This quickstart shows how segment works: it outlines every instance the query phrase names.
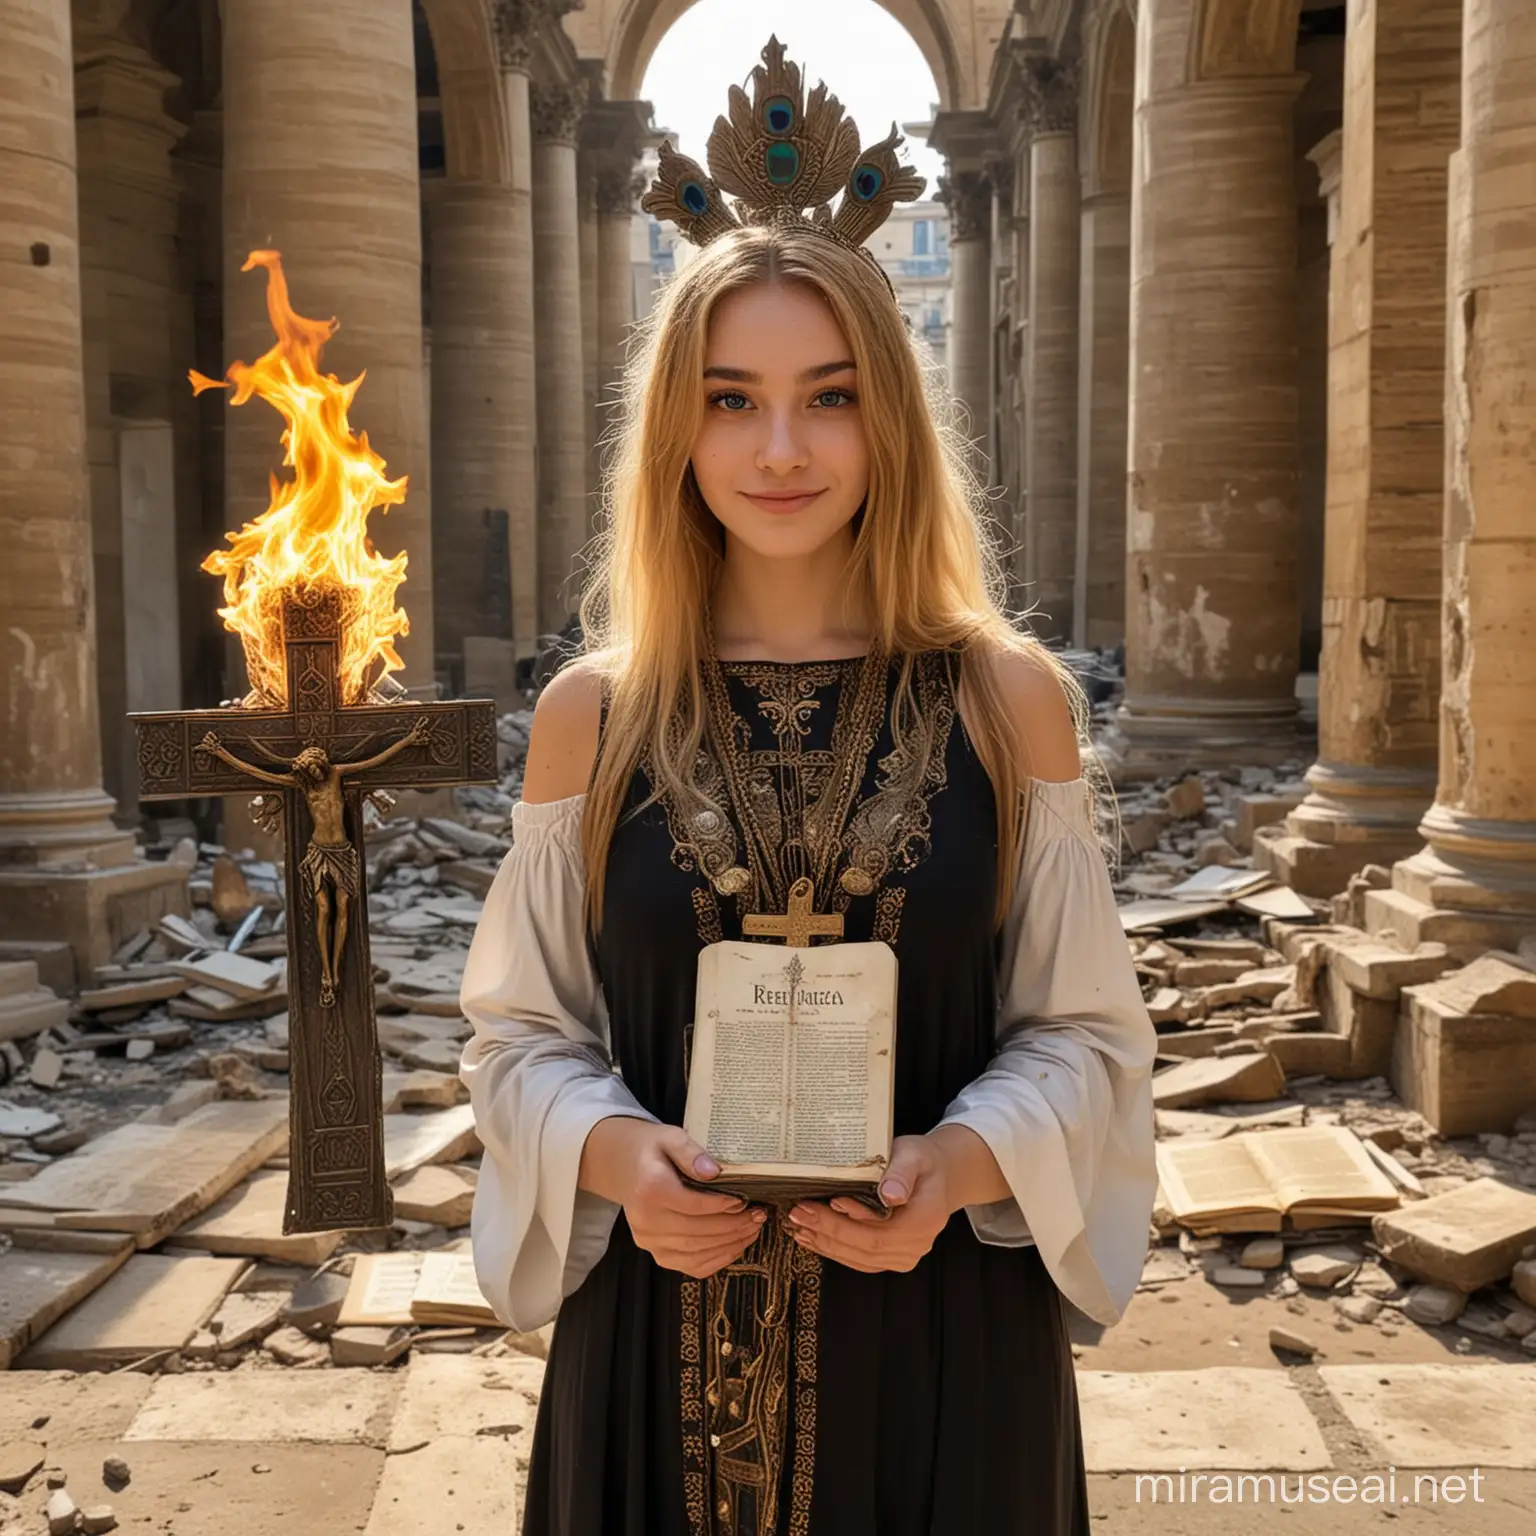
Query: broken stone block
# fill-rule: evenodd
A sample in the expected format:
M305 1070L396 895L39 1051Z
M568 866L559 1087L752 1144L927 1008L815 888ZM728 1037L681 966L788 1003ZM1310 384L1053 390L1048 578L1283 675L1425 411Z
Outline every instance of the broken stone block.
M117 1524L115 1513L110 1505L97 1504L84 1507L81 1512L79 1530L87 1536L99 1536L116 1528Z
M1301 1284L1320 1289L1332 1289L1352 1278L1361 1264L1361 1255L1348 1247L1328 1246L1295 1252L1290 1259L1290 1273Z
M54 1089L62 1077L64 1069L64 1060L56 1051L42 1047L36 1052L30 1068L29 1079L34 1086L45 1089Z
M1444 945L1424 944L1412 953L1406 953L1377 942L1332 945L1324 941L1324 947L1328 952L1328 964L1355 993L1371 998L1395 1002L1403 986L1424 984L1436 980L1451 964Z
M1278 1097L1284 1088L1285 1074L1276 1058L1266 1050L1229 1058L1211 1057L1181 1062L1154 1074L1152 1080L1154 1102L1157 1107L1175 1108L1225 1102L1264 1102Z
M1464 1310L1467 1298L1464 1292L1441 1286L1422 1284L1411 1287L1404 1301L1402 1312L1411 1320L1423 1326L1440 1326L1454 1321Z
M1200 816L1207 805L1201 778L1192 774L1164 791L1164 802L1170 814L1177 820L1188 820Z
M1196 856L1197 867L1205 867L1213 865L1228 865L1235 862L1239 856L1237 850L1222 837L1217 836L1200 846Z
M1536 1259L1523 1259L1514 1266L1511 1275L1511 1286L1517 1296L1523 1301L1532 1306L1536 1306Z
M1123 818L1121 825L1122 838L1126 847L1135 854L1146 853L1157 846L1160 834L1169 821L1167 814L1160 811L1149 811L1133 817Z
M74 1500L66 1489L58 1488L50 1496L44 1509L50 1536L70 1536L75 1531L79 1512Z
M1294 980L1294 967L1286 966L1248 970L1232 981L1220 983L1206 989L1203 999L1207 1012L1248 1002L1271 1003L1290 988Z
M1159 987L1147 1003L1149 1016L1154 1024L1184 1022L1188 1011L1184 996L1176 987Z
M1214 1268L1210 1273L1211 1281L1220 1286L1236 1288L1251 1288L1262 1287L1265 1283L1265 1276L1260 1270L1228 1265L1222 1265Z
M1524 1245L1536 1237L1536 1196L1488 1176L1397 1210L1374 1215L1371 1230L1383 1257L1429 1282L1469 1293L1510 1275Z
M1471 1014L1492 1014L1536 1020L1536 973L1519 957L1496 951L1481 956L1463 968L1445 975L1434 985L1435 994L1460 1012Z
M1317 1345L1304 1335L1280 1326L1271 1326L1269 1333L1269 1342L1271 1349L1283 1351L1309 1358L1313 1357L1317 1352Z
M1402 998L1404 1013L1396 1035L1391 1065L1392 1084L1408 1107L1418 1111L1442 1137L1451 1137L1492 1130L1506 1131L1530 1103L1530 1084L1536 1080L1536 1028L1530 1019L1517 1016L1466 1012L1443 993L1451 978L1443 977L1440 981L1403 989Z
M429 1223L442 1227L457 1227L469 1224L476 1184L452 1166L428 1165L409 1173L394 1189L395 1212L399 1218Z
M306 1334L322 1335L335 1325L347 1296L350 1284L349 1277L332 1270L312 1276L296 1289L284 1307L283 1316L285 1322Z
M1511 1335L1502 1313L1482 1303L1469 1303L1457 1320L1459 1328L1478 1336L1500 1341L1508 1339Z
M256 903L244 875L233 857L222 853L213 861L211 903L220 922L226 929L234 930L249 913Z
M22 1440L0 1445L0 1492L12 1495L20 1494L33 1475L43 1466L47 1458L47 1448L40 1443Z
M1173 981L1180 987L1206 986L1233 981L1246 974L1253 968L1249 959L1245 957L1227 958L1202 958L1185 960L1176 964L1173 971Z
M338 1367L368 1367L386 1365L397 1359L410 1348L414 1330L404 1325L392 1327L382 1326L356 1326L337 1329L330 1337L331 1362Z
M307 1337L295 1328L284 1327L265 1338L262 1348L279 1364L296 1367L314 1367L324 1364L329 1358L329 1351L326 1345Z
M131 1470L128 1463L122 1457L110 1456L103 1461L102 1474L103 1482L115 1492L119 1491L131 1483Z
M1244 1247L1238 1261L1239 1266L1259 1270L1276 1268L1284 1263L1284 1243L1279 1237L1262 1237L1250 1240Z
M1351 1296L1334 1298L1334 1307L1339 1314L1351 1322L1359 1324L1368 1324L1375 1321L1383 1309L1382 1301L1370 1296Z

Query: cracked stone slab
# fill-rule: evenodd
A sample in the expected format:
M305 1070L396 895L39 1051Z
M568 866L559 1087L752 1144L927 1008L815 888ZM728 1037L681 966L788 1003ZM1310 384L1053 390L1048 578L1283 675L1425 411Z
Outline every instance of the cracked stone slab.
M362 1371L281 1372L273 1370L161 1375L123 1437L129 1441L364 1444L383 1445L399 1394L397 1375Z
M449 1437L514 1440L525 1455L531 1439L539 1392L543 1379L544 1361L525 1356L486 1359L465 1355L413 1355L386 1448L394 1455Z
M1380 1446L1384 1460L1400 1467L1453 1467L1488 1466L1536 1470L1536 1364L1428 1363L1423 1364L1322 1366L1319 1375L1351 1423Z
M1305 1471L1333 1465L1321 1431L1297 1388L1282 1370L1218 1367L1196 1370L1141 1373L1078 1370L1077 1381L1087 1472L1097 1473L1117 1471L1242 1470Z

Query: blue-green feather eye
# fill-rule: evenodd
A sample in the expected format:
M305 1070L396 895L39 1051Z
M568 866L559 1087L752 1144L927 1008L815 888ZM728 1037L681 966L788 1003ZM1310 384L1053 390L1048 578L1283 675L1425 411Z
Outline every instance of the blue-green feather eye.
M763 104L763 122L769 132L778 135L786 134L792 130L795 125L795 109L791 100L783 96L775 96Z
M774 185L785 186L792 184L798 176L800 165L799 151L794 144L787 142L769 144L764 157L765 171L769 181Z
M697 182L691 180L683 183L679 190L679 200L688 211L696 216L701 216L708 211L709 201L707 193Z
M879 169L871 165L864 164L857 167L852 178L852 191L859 200L867 202L874 198L882 187L884 178Z

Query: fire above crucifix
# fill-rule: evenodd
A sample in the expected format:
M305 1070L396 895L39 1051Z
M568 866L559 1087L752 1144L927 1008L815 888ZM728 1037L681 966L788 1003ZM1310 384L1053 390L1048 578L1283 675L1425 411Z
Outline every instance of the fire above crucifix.
M224 578L224 623L241 636L251 688L238 707L134 716L143 799L230 795L261 788L256 814L268 827L283 824L288 915L288 998L291 1043L290 1174L284 1233L388 1225L394 1210L384 1167L381 1064L376 1038L362 831L363 801L387 785L419 789L496 780L495 704L487 700L422 703L389 699L387 674L402 666L393 642L409 625L393 598L404 577L406 556L380 557L366 534L371 510L404 501L406 481L385 479L382 458L348 425L347 410L362 378L345 383L318 369L319 356L336 323L305 319L292 312L277 252L257 251L244 266L268 269L267 307L279 340L256 364L232 363L233 405L258 394L284 415L287 482L274 477L269 510L228 538L232 548L211 554L203 568ZM193 372L197 391L221 385Z

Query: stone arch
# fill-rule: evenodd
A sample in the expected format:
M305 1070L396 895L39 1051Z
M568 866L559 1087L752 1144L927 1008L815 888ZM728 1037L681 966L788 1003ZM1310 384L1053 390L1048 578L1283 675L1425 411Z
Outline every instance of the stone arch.
M436 62L443 119L447 175L456 180L503 186L511 184L510 145L507 129L499 57L487 0L421 0L431 36Z
M1283 75L1293 72L1302 0L1270 0L1257 5L1250 0L1194 0L1188 44L1188 78L1190 82Z
M621 100L637 98L648 63L666 32L697 0L623 0L613 8L613 24L603 46L609 96ZM877 0L913 37L928 64L939 91L941 111L982 105L969 99L978 88L968 79L962 63L964 52L946 0Z
M1086 152L1083 173L1084 194L1129 193L1132 177L1136 51L1135 20L1130 0L1111 0L1095 12L1083 44L1087 71L1084 94L1085 128L1082 139Z

